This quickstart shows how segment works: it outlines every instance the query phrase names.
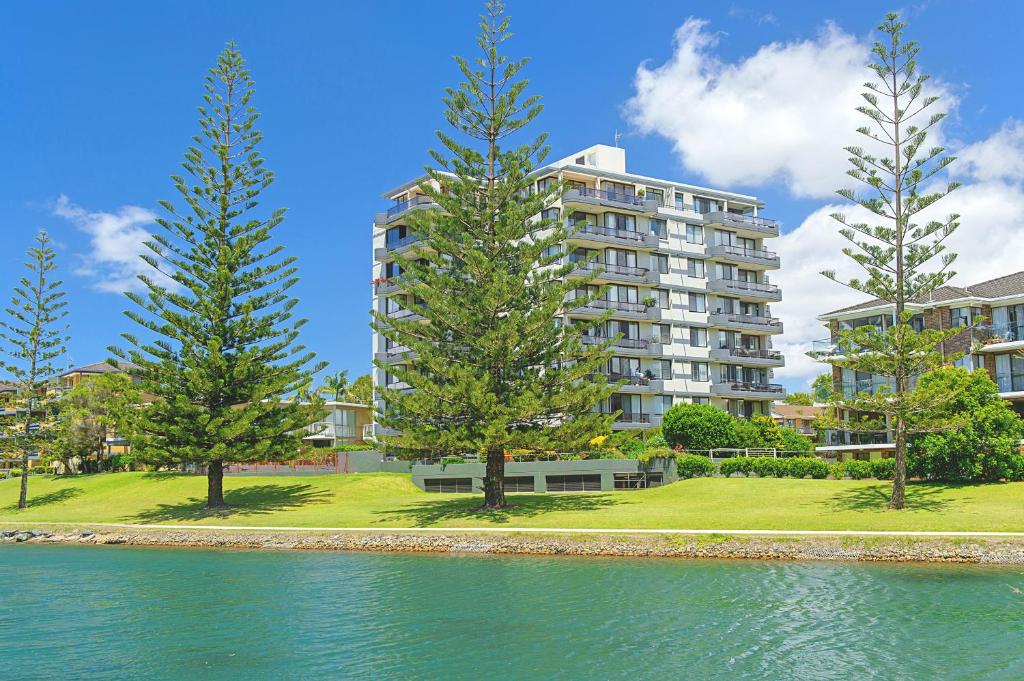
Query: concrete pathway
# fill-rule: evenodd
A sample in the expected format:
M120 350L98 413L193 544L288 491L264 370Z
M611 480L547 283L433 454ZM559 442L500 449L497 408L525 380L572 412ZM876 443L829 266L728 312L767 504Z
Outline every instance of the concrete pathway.
M113 528L143 530L216 530L221 531L298 532L425 533L533 533L560 534L599 534L731 535L780 536L878 536L901 537L975 537L1024 538L1024 532L948 531L870 531L848 530L782 530L760 529L632 529L501 527L310 527L274 526L187 525L66 522L0 521L0 525L52 526L90 528Z

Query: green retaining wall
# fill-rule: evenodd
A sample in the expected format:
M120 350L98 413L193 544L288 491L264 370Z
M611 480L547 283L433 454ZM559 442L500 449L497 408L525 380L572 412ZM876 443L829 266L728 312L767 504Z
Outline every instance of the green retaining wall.
M547 492L547 475L600 475L600 491L615 490L615 474L662 473L662 484L668 484L679 479L675 459L654 459L645 467L636 459L598 459L594 460L567 460L551 461L505 462L505 478L533 477L535 492ZM413 483L421 489L426 489L426 480L451 480L468 478L472 480L472 492L482 493L485 470L485 463L455 463L446 465L436 464L431 465L415 464L411 469Z

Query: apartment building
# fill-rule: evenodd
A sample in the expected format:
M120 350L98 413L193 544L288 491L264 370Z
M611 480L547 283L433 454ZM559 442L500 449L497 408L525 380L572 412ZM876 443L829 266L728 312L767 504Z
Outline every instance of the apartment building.
M963 352L963 358L955 360L955 365L986 371L998 386L1001 396L1010 401L1017 412L1024 415L1024 347L1024 271L962 287L945 285L924 298L910 301L906 308L915 314L911 322L916 328L946 329L963 327L963 331L942 344L940 349L947 358ZM838 338L840 331L865 326L886 329L894 323L893 305L876 299L826 313L817 317L830 329L830 337L813 342L810 356L827 363L844 354ZM892 385L890 379L833 365L832 371L835 388L847 396L862 392L873 394L883 385ZM830 431L824 444L833 447L857 446L885 451L891 440L888 433L857 433Z
M590 329L583 341L595 343L619 335L605 370L611 380L629 380L600 409L621 414L613 425L617 430L658 426L665 411L676 402L710 403L741 417L771 414L771 402L784 396L784 387L772 381L774 368L785 365L781 352L772 349L772 337L783 332L782 323L771 314L771 303L781 301L781 290L769 281L769 272L780 268L780 257L766 248L768 240L779 235L777 223L760 215L762 203L755 197L628 173L624 149L597 144L535 171L537 186L562 179L571 186L560 202L550 208L552 216L568 221L576 230L564 248L568 261L581 263L578 276L602 270L590 287L607 286L600 299L567 312L567 321L597 319L611 309L611 319ZM418 188L427 178L420 176L382 195L393 204L375 218L373 227L374 309L395 319L413 316L395 282L402 275L393 255L413 248L417 238L404 221L411 211L438 209ZM374 358L389 363L414 361L407 348L395 347L380 334L373 334ZM385 369L375 368L374 384L395 386L394 377ZM591 294L582 284L577 294Z

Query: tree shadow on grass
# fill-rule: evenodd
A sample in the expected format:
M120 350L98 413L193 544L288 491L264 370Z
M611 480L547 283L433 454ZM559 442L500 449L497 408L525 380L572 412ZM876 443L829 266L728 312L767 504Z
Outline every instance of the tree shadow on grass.
M206 497L191 497L187 502L176 504L161 504L154 508L137 513L129 519L142 522L191 521L213 518L224 518L236 515L262 515L299 508L309 505L330 503L332 495L329 491L316 488L307 484L262 484L225 491L224 498L228 508L214 509L206 509Z
M469 496L465 498L418 502L401 508L376 512L382 518L381 522L402 521L413 526L429 526L443 521L458 520L488 521L494 523L508 523L513 521L561 511L576 512L596 511L624 503L621 499L603 494L561 494L515 495L508 497L509 507L497 510L481 508L482 497L478 495Z
M883 484L873 486L850 488L839 492L830 499L822 502L831 511L868 511L885 510L891 496L891 486ZM923 484L908 484L906 488L905 503L906 510L919 510L933 512L948 511L957 500L938 498L951 486L921 483Z
M30 486L29 494L27 502L29 508L34 508L52 504L61 503L75 498L79 496L83 493L81 489L77 487L70 487L41 494L32 495ZM19 511L17 501L3 508L4 510Z

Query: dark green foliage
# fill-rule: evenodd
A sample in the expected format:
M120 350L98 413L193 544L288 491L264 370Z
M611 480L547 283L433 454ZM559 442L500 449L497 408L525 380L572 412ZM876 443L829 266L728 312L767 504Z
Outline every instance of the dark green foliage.
M815 457L788 457L786 458L777 460L783 462L786 477L803 478L809 476L815 479L824 479L830 472L830 467L827 462Z
M345 452L364 451L373 450L375 447L371 444L344 444L340 445L337 445L331 448L331 451L336 452Z
M782 457L764 456L762 457L735 457L724 459L719 466L719 472L723 475L728 476L734 473L754 474L761 478L776 477L804 478L809 476L816 479L825 479L833 470L826 461L813 457Z
M753 471L753 463L756 457L733 457L722 460L719 466L719 471L723 476L728 477L735 473L747 474Z
M835 391L834 378L832 373L824 373L818 375L812 382L811 390L814 402L823 403L828 403L833 401L835 396Z
M762 478L775 477L785 477L786 469L782 459L771 457L752 457L749 466L751 472Z
M527 60L510 60L498 50L511 35L501 2L489 2L480 23L479 56L472 61L456 57L464 82L447 90L445 118L458 134L437 133L445 152L431 152L434 163L420 189L442 209L415 211L406 218L419 240L411 253L395 256L403 274L397 285L407 304L426 320L393 319L374 310L373 327L386 338L417 353L409 365L380 366L414 391L381 390L385 405L378 421L403 433L389 443L402 450L414 452L475 452L486 457L485 506L503 507L504 451L519 449L583 451L594 437L609 432L613 416L591 410L614 389L591 378L608 358L610 343L586 347L580 339L585 325L556 325L555 320L587 300L568 301L568 296L581 282L564 279L578 265L563 261L562 243L572 233L565 221L540 215L561 198L566 188L560 181L541 187L530 174L542 165L548 153L545 134L528 140L523 129L541 112L539 97L524 95L527 81L517 79ZM503 146L511 136L518 146Z
M1021 478L1019 443L1024 434L1024 424L1006 401L999 397L997 385L981 370L969 372L961 368L944 368L921 377L917 389L947 396L946 413L959 419L957 427L919 435L912 439L909 463L910 474L924 479L954 482L1012 480Z
M664 414L662 424L662 433L670 447L680 446L687 451L704 451L715 449L732 447L735 440L735 419L725 411L709 405L683 403L675 405Z
M811 393L801 392L793 392L787 394L784 400L785 403L791 405L808 406L812 406L814 402L814 398Z
M807 455L813 455L815 450L815 445L813 441L793 428L786 426L782 426L779 430L782 445L781 449L786 452L797 452Z
M882 480L891 480L895 478L896 462L894 458L887 459L882 459L871 462L871 469L873 477Z
M56 268L55 255L46 232L41 230L36 237L37 245L28 250L29 259L25 264L30 273L14 287L6 319L0 321L0 351L5 357L0 366L17 388L16 406L22 411L2 417L4 429L13 439L7 448L20 452L23 473L18 508L27 508L27 491L30 453L41 449L55 431L55 423L46 417L55 400L54 394L47 391L47 380L59 370L56 360L64 354L68 339L67 326L63 321L67 314L62 282L52 278Z
M846 476L856 480L874 477L874 468L871 461L851 460L843 463L843 470Z
M642 453L647 449L644 442L638 439L629 439L622 442L619 446L620 451L629 458L633 458Z
M668 460L678 458L678 453L670 448L665 447L661 448L650 448L645 450L634 457L627 458L635 458L643 465L648 465L653 459L664 459Z
M668 443L664 436L660 432L647 439L646 444L647 448L659 448L668 447Z
M260 195L274 180L258 150L263 134L255 127L259 116L252 105L253 83L240 53L229 43L206 78L198 132L182 163L188 177L172 177L185 208L161 201L169 217L157 220L162 229L146 244L151 252L143 257L153 271L139 277L144 286L144 294L127 293L138 308L125 313L148 332L145 338L123 333L129 349L110 348L117 357L133 362L141 390L157 398L141 412L135 446L138 458L159 463L205 463L209 469L208 507L223 506L222 473L224 463L285 459L298 449L300 431L322 414L320 400L313 395L312 404L281 400L287 394L309 394L314 369L308 368L314 354L296 342L303 321L292 318L297 301L287 293L298 282L294 257L279 257L284 247L271 244L272 231L284 220L284 209L257 216Z
M783 449L783 442L780 428L774 420L767 416L759 415L749 419L735 419L733 447L743 449Z
M678 474L681 479L688 479L698 477L712 476L716 471L716 465L708 458L703 456L693 455L681 455L676 458L676 462Z

